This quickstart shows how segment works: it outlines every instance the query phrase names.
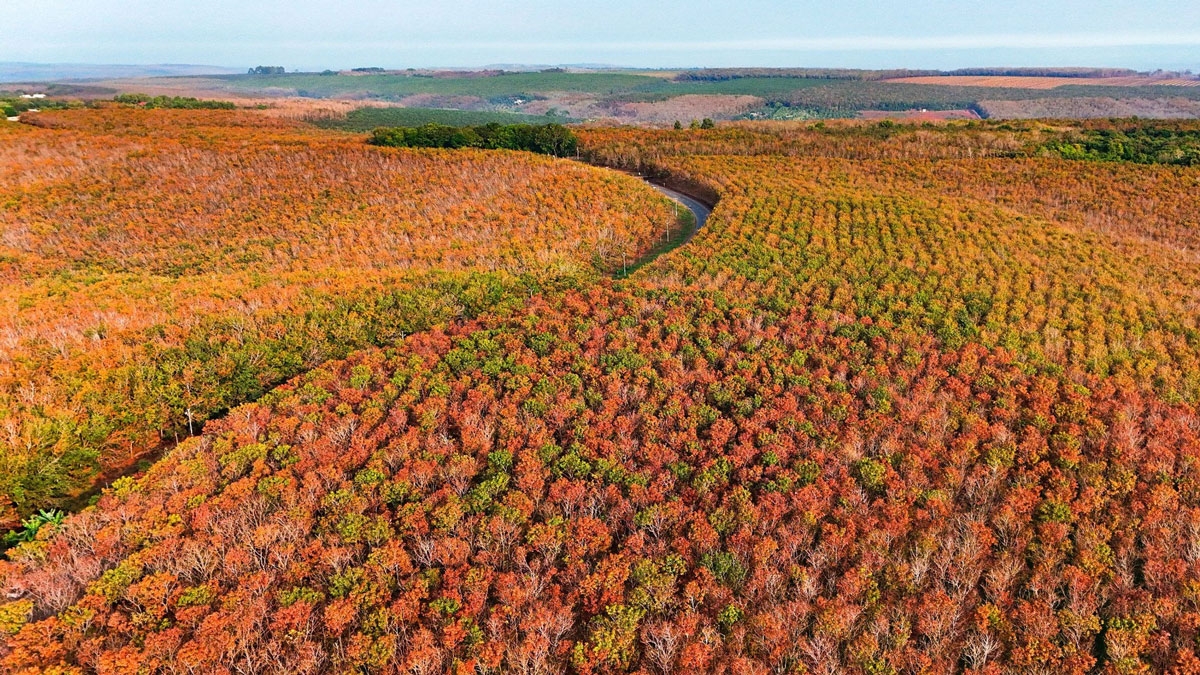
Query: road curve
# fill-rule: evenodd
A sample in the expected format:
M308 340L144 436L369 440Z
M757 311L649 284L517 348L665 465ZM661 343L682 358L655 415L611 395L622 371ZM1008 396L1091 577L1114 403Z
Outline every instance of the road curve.
M631 170L621 169L583 162L597 168L610 170L636 177L670 199L682 205L692 213L695 219L695 225L683 237L679 242L665 247L657 247L642 258L636 261L632 267L623 271L622 276L629 274L632 270L644 266L664 254L689 243L706 223L711 213L712 207L692 196L661 184L659 180Z
M687 244L705 224L711 212L710 208L698 200L685 194L658 184L648 179L643 179L658 191L673 200L683 205L693 213L696 223L694 227L684 238L680 245Z

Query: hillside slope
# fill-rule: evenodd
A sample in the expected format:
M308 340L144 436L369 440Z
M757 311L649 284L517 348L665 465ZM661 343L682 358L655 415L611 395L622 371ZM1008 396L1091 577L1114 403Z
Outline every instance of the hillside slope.
M28 114L28 123L0 126L0 350L0 407L7 430L0 437L0 528L11 527L13 515L71 503L101 476L113 477L183 436L198 432L204 421L326 360L521 297L529 287L594 278L650 250L675 223L671 203L634 178L530 154L377 149L349 136L242 112L114 109Z

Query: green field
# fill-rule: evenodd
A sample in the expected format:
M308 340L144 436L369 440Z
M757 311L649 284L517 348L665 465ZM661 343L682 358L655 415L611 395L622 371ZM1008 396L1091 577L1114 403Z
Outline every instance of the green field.
M323 128L360 132L382 127L411 127L432 123L458 127L477 126L490 123L509 124L544 124L570 122L571 118L527 115L512 113L485 111L471 111L423 108L368 108L353 109L344 119L317 120L312 123Z
M259 91L267 89L293 89L297 95L321 98L358 94L368 94L375 98L391 99L420 94L500 98L545 91L609 94L635 91L660 85L666 82L656 77L618 73L509 73L495 76L439 77L388 74L355 76L306 74L220 76L216 78L230 91Z

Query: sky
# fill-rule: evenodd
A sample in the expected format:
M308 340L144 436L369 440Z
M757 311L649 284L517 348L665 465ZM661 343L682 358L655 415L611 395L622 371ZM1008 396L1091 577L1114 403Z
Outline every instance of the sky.
M1200 2L1193 0L907 0L903 2L855 0L740 0L735 2L626 0L576 2L564 0L427 0L423 2L372 0L0 0L0 62L145 64L160 63L198 63L242 68L260 64L307 70L375 66L391 68L509 64L607 64L636 67L759 66L954 68L976 66L1114 66L1140 69L1200 69Z

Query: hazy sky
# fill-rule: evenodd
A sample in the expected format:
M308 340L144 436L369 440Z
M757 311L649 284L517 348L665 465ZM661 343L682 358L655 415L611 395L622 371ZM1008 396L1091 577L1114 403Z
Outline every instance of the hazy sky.
M310 69L368 66L406 67L527 63L606 63L635 66L738 65L900 67L947 67L980 65L1101 65L1200 69L1200 0L913 0L881 2L862 0L742 0L735 2L624 0L573 2L545 0L458 1L310 0L0 0L0 61L107 63L198 63L242 67L261 64Z

